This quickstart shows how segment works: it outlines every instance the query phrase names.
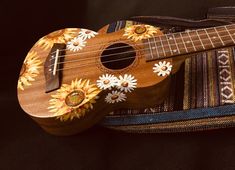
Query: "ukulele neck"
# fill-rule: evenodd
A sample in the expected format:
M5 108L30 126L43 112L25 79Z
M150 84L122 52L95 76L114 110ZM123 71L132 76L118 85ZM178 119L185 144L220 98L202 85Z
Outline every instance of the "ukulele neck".
M149 61L160 59L169 58L175 56L183 55L205 51L235 45L235 24L230 24L232 25L228 25L208 28L182 32L170 34L161 35L156 37L152 37L144 40L144 44L146 44L148 51L147 50L146 60Z

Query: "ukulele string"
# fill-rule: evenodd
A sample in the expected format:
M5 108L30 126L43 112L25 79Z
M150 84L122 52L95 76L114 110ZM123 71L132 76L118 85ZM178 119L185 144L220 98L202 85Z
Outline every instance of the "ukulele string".
M103 51L104 50L92 50L94 51L78 52L70 54L60 55L59 54L58 58L65 57L80 55L88 53L90 54L91 53L95 53ZM163 41L164 43L164 41L168 43L169 42L170 45L174 45L170 42L169 41L169 39L165 39L167 40L156 41L156 39L154 43L159 43L163 44L163 45L160 45L156 48L164 48L164 46ZM193 41L188 40L192 46L192 47L195 46L194 43L193 42L201 42L201 41L206 40L210 40L207 38L203 38L205 39L200 39L194 40ZM106 49L106 51L109 50L122 49L130 47L129 45L125 46L124 46L112 48ZM183 38L175 38L174 42L175 41L178 39L181 39L181 43L179 42L180 43L175 43L175 46L182 45L186 44L185 43L182 39ZM217 40L221 42L225 42L220 40L221 39L219 38L229 37L231 38L231 37L230 35L226 35L222 36L218 36L221 37L216 39ZM135 46L138 45L143 45L150 44L150 42L146 42L144 43L140 43L134 44ZM163 50L163 51L168 52L170 51ZM214 43L212 44L216 43L217 42L212 42ZM172 48L169 46L168 44L169 48ZM50 61L52 60L54 59L50 59ZM197 37L199 36L194 35ZM172 51L171 49L170 52ZM193 37L192 35L191 37ZM215 39L213 40L214 41Z
M115 55L127 54L129 53L140 52L145 50L149 50L152 48L142 48L144 49L135 50L131 50L123 52L109 54L101 56L101 58L105 57L109 57ZM58 62L57 65L68 63L71 63L83 61L87 61L93 59L98 58L98 56L95 56L84 58L79 59L69 60L68 61ZM181 55L179 54L173 53L173 52L169 47L169 50L165 50L164 49L165 53L169 53L169 52L173 55L171 56L176 55ZM196 45L198 46L194 46L196 48L199 47L203 47L200 45ZM220 43L221 45L221 42L215 42L212 44L216 45L214 44ZM48 66L49 67L54 66L54 63ZM211 45L211 43L207 44L202 44L206 46L207 45ZM179 43L177 44L182 44L183 46L183 43ZM189 47L192 48L194 47L192 46L193 47ZM199 41L200 41L200 40L196 40ZM229 36L228 34L227 36ZM224 35L223 37L225 37ZM200 39L202 40L204 39ZM224 42L226 42L225 40ZM161 48L163 48L162 46ZM112 61L111 59L110 61Z
M187 33L188 34L187 37L179 37L174 38L175 40L182 40L183 38L187 38L191 37L192 38L197 37L202 40L197 34L195 35L190 36L189 33L196 31L205 31L209 29L217 28L222 27L226 27L224 26L217 26L219 27L215 27L200 29L192 30L188 31L171 33L160 35L149 37L152 38L157 38L161 39L162 37L167 38L164 40L156 41L156 43L167 42L169 41L168 36L173 38L173 37L175 37L175 34L183 34ZM228 33L231 35L225 35L228 36L232 35L227 31L227 29L221 31L219 30L215 32L212 34L216 34L220 37L215 36L218 37L216 38L223 37L216 33L216 32L221 33ZM88 47L86 48L93 47L103 45L107 44L108 43L98 43L94 44L85 46ZM213 33L207 32L209 33L204 33L199 35L203 36L207 36L209 38L205 38L209 40L211 38L208 35ZM72 55L87 53L92 52L94 51L90 51L88 52L82 52L73 53ZM106 50L110 50L117 49L125 47L125 46L120 47L116 47L108 49ZM129 40L123 40L120 42L131 42L131 40L127 39ZM66 55L60 55L59 57L69 56L72 54L68 54ZM59 50L59 52L62 51L70 51L67 49L61 49L63 50ZM138 43L134 45L140 45L144 43L142 43ZM103 50L97 50L93 52L98 52ZM230 29L230 31L234 31L235 29L234 27L234 29ZM231 25L226 25L229 26L235 25L235 24L229 24ZM55 53L55 51L49 54L51 54L51 55ZM128 46L126 46L126 47L130 47Z
M80 68L85 67L91 65L95 64L94 65L97 63L95 62L89 62L91 63L87 63L83 65L79 65L79 67L78 66L72 67L62 69L58 69L55 71L66 70L75 68ZM103 63L107 63L120 61L129 59L136 58L132 56L131 57L116 59L114 59L109 61L101 62Z
M60 71L61 70L67 70L80 68L89 66L93 66L97 64L96 62L92 62L88 63L85 63L87 64L71 67L61 69L57 69L56 72ZM113 62L120 61L134 58L136 57L128 57L126 58L116 59L108 61L102 62L105 63ZM92 70L90 71L86 71L86 73L90 73L95 71ZM49 80L53 79L52 78L52 77L48 79ZM48 71L51 72L53 71Z
M88 66L95 65L98 63L96 62L91 62L89 63L85 63L87 64L72 67L68 67L60 69L58 69L55 71L67 70L71 69L80 68ZM136 56L133 57L133 56L130 57L118 59L115 59L107 61L101 62L103 63L107 63L119 61L124 60L135 58ZM147 49L143 49L141 50L145 50ZM167 57L169 58L172 56ZM184 55L186 54L181 54ZM192 53L194 53L193 51ZM161 60L160 58L159 60ZM51 72L50 70L49 72Z

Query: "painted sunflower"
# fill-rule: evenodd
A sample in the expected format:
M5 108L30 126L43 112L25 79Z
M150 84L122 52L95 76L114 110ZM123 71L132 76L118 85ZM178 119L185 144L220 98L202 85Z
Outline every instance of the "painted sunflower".
M36 52L32 51L30 52L29 52L25 59L21 69L20 74L18 81L18 88L22 90L24 90L24 87L27 86L31 85L31 83L29 82L36 80L34 79L39 73L38 69L42 66L40 66L42 62L38 59L37 54Z
M124 32L123 36L127 36L127 39L132 39L130 40L136 41L149 38L154 36L154 34L158 33L159 29L160 28L149 25L146 25L140 24L138 25L134 25L127 27L124 29L125 33Z
M37 42L36 46L38 46L46 50L51 48L52 47L54 43L66 43L73 38L76 37L78 30L77 28L65 28L67 29L63 29L61 30L55 31L47 35L42 38Z
M93 108L93 104L97 101L94 101L99 97L97 96L100 91L95 84L90 84L89 80L81 80L83 79L77 80L77 79L73 81L72 81L71 85L65 84L63 84L56 94L52 95L52 99L48 100L50 105L49 108L48 106L49 112L54 112L58 119L62 120L60 121L72 120L75 118L80 118L80 117L85 115L86 111L87 111Z

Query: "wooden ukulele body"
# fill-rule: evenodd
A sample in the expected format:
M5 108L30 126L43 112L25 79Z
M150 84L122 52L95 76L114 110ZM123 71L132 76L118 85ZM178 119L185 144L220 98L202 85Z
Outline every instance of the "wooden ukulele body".
M77 52L67 50L62 60L59 61L64 65L56 68L59 69L59 88L48 92L45 91L47 82L54 77L44 78L47 70L50 74L55 67L46 67L45 65L54 43L67 43L79 36L84 29L65 29L54 32L42 38L33 46L25 60L21 70L18 86L18 96L19 102L23 110L27 113L47 132L56 135L71 135L82 131L92 126L103 118L103 117L116 109L125 108L141 108L150 107L161 103L168 94L170 82L170 75L160 76L152 70L155 64L160 62L164 62L172 65L171 73L176 72L183 60L174 60L170 58L156 61L146 61L146 42L129 38L125 35L125 29L120 30L112 33L105 33L105 27L96 34L93 34L92 37L87 37L85 42ZM105 90L97 88L97 81L104 75L111 75L117 78L131 76L134 80L135 87L128 91L121 91L120 88L114 86ZM115 65L106 65L107 61L102 61L102 57L109 56L110 53L106 54L104 51L112 51L112 47L116 47L115 44L122 45L120 48L127 46L134 51L134 55L130 57L129 64L121 63L122 59L120 54ZM115 92L122 93L126 96L120 101L112 103L108 103L107 95ZM84 86L84 93L77 89L76 82L79 87ZM157 36L162 34L159 29L153 36ZM117 53L125 53L125 51L113 51ZM87 102L79 106L86 98ZM34 68L30 68L30 64L34 64ZM82 114L78 117L73 115L79 115L82 109ZM70 117L69 112L75 112ZM116 68L117 63L122 64ZM87 30L87 33L92 33L92 31ZM70 95L76 95L69 98L67 97ZM58 112L59 108L64 111ZM116 58L109 60L112 62ZM88 99L91 94L92 99ZM117 96L112 96L114 100ZM57 106L56 101L60 102ZM89 102L93 100L94 98L95 102ZM64 91L61 90L63 86ZM59 57L54 55L53 57Z

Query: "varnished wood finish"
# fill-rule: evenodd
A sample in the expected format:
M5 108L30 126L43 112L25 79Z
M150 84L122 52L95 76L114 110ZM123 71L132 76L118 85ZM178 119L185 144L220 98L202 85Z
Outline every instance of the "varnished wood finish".
M89 79L91 84L95 84L101 75L110 74L117 76L126 74L134 76L137 81L137 88L130 93L126 93L127 98L126 101L113 104L109 104L105 102L105 97L110 90L104 90L100 92L92 110L87 111L86 115L79 118L75 118L64 122L56 118L55 113L48 111L49 101L58 91L52 91L45 94L45 87L46 83L44 75L45 73L43 66L54 43L67 43L62 40L70 37L65 35L66 29L60 30L45 36L52 40L49 46L44 37L33 46L29 53L33 54L37 53L38 58L42 63L41 67L37 76L30 79L31 82L22 90L22 87L18 89L18 97L20 104L24 111L30 115L45 131L55 135L71 135L82 131L92 126L102 119L107 114L117 109L124 108L139 108L150 107L154 105L162 103L164 99L168 94L170 82L170 76L159 76L153 72L153 65L161 61L166 61L173 65L172 73L177 72L180 66L188 56L188 54L227 46L234 45L235 41L235 25L229 25L212 28L196 30L196 31L185 32L168 35L164 35L159 31L154 37L137 42L127 38L124 34L124 29L111 33L106 34L107 26L103 27L95 37L87 40L84 48L76 53L70 51L66 51L66 55L63 59L63 65L57 68L64 68L61 71L61 84L69 84L76 79ZM106 68L101 61L101 57L104 50L108 47L117 43L124 43L134 48L136 55L132 64L122 69L116 70ZM78 36L80 29L73 29L73 37ZM21 77L26 68L25 63L22 67Z
M39 75L35 77L35 81L32 81L30 86L25 86L24 90L18 89L18 96L19 102L24 111L30 115L45 131L55 135L72 135L84 130L92 126L100 120L107 114L112 111L119 108L140 108L149 107L161 103L167 95L169 90L170 78L169 76L157 76L157 74L153 73L153 67L156 61L146 62L146 55L142 49L146 47L140 42L136 42L129 40L123 36L125 30L121 30L116 32L107 34L100 32L97 36L88 40L85 47L81 50L80 50L78 55L69 55L74 53L67 50L67 55L64 59L62 78L62 84L71 84L71 81L77 79L89 79L92 84L95 84L101 75L108 73L117 76L127 74L133 75L137 80L137 88L132 92L127 94L127 101L113 104L105 104L105 96L107 95L107 91L102 91L98 94L99 98L95 104L93 109L89 111L82 118L74 118L71 122L70 120L63 122L56 118L55 114L48 110L51 95L56 94L56 90L49 93L45 93L45 83L44 71L42 67L39 70ZM100 57L104 49L109 46L119 42L127 43L135 49L136 53L136 57L133 63L126 68L119 70L111 70L104 67L100 61ZM44 49L36 44L32 47L31 51L36 51L42 63L44 63L49 53L50 49ZM78 58L88 59L86 60L82 60L73 63L68 61L79 59ZM172 59L168 58L163 60L172 63ZM76 34L78 34L79 28L78 30ZM64 32L63 30L58 32ZM91 51L97 51L92 53ZM53 35L48 36L54 36L55 32Z

